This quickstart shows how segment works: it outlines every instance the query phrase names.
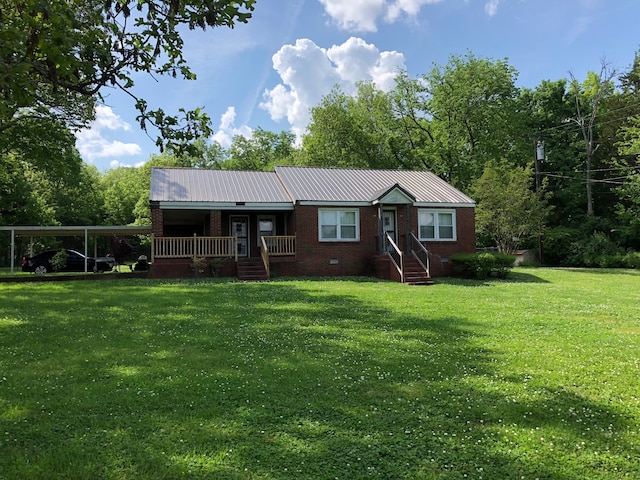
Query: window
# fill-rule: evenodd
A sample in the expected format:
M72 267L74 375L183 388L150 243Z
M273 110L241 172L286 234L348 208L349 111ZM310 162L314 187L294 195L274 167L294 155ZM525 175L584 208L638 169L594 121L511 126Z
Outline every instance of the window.
M455 215L455 210L432 210L422 209L418 212L419 240L427 240L456 241Z
M258 235L257 242L258 246L262 245L261 244L261 240L263 236L273 236L276 234L275 225L275 216L258 216Z
M349 210L319 209L319 241L359 241L359 229L358 210Z

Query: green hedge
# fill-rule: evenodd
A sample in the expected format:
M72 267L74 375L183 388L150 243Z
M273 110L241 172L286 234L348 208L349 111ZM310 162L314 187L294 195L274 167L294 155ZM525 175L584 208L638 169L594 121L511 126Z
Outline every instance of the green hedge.
M483 279L488 278L491 274L499 278L506 278L510 269L514 266L515 256L500 253L484 252L485 253L463 254L455 254L450 257L455 273L470 278Z

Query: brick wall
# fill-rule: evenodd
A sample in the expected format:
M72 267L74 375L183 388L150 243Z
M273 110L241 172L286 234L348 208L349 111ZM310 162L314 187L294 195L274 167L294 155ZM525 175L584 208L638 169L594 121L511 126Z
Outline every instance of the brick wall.
M222 212L219 210L211 210L209 215L210 223L209 227L210 235L216 237L222 236Z
M306 276L350 276L371 274L372 268L372 258L376 253L376 240L378 233L377 207L363 207L359 208L360 232L360 242L320 242L318 236L318 206L297 206L295 211L296 257L296 274Z
M431 276L445 276L453 273L452 265L449 261L449 257L456 253L474 253L476 249L475 226L475 212L474 208L468 207L459 207L454 209L456 210L456 241L437 241L427 242L426 246L431 253L430 264ZM417 233L417 209L414 209L412 216L412 230Z
M152 230L153 235L157 237L162 237L164 232L163 231L163 223L164 225L163 216L163 211L156 205L151 205Z

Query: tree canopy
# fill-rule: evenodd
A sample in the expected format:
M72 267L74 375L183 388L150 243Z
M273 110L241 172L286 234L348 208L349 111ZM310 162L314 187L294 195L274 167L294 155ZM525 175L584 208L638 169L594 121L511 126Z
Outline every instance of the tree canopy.
M70 128L84 126L93 118L95 102L100 99L103 88L109 86L131 93L136 73L177 76L187 79L196 78L183 56L182 29L232 27L238 22L248 22L256 0L6 0L0 10L0 132L7 139L8 132L22 128L34 121L56 122ZM181 110L177 115L168 115L161 109L151 110L144 99L134 97L141 128L145 130L154 125L159 131L157 143L161 148L167 145L187 147L193 139L211 134L209 118L199 109L192 111Z
M474 183L471 192L478 204L476 211L476 228L479 233L486 234L494 241L500 252L508 254L514 254L525 238L533 234L542 235L549 211L542 189L536 192L532 190L533 178L533 173L530 167L521 168L515 167L507 162L489 161L485 166L483 173Z

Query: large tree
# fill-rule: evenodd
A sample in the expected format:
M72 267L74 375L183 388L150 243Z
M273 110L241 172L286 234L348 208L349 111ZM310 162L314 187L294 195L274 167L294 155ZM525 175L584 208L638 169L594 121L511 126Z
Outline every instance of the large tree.
M600 108L605 99L613 94L614 88L613 79L616 73L603 61L600 73L589 72L586 79L582 84L571 75L570 91L574 100L575 112L570 119L579 129L584 150L584 163L587 211L588 215L594 215L593 182L594 156L600 146L598 135L597 122Z
M476 227L479 232L488 236L494 241L500 252L511 254L515 252L526 237L536 234L541 236L549 210L542 188L535 192L533 188L533 173L530 167L515 167L509 162L488 161L482 175L473 183L472 194L478 205L476 212Z
M54 121L72 128L86 125L93 117L95 104L105 87L114 87L130 94L137 74L167 75L189 79L195 78L184 57L182 32L187 28L232 27L238 22L248 22L256 0L5 0L0 11L0 140L5 140L32 121ZM143 130L155 125L159 131L157 143L161 148L167 145L183 146L202 135L208 136L211 132L209 118L199 109L188 111L182 110L176 115L168 115L161 109L150 110L144 99L133 97L139 113L138 121Z
M303 148L306 163L313 165L370 168L407 168L411 169L416 167L412 149L400 116L395 115L394 100L395 93L378 90L372 82L362 82L357 85L357 93L353 96L348 95L338 88L323 98L321 103L312 109L312 120L303 139Z
M283 131L275 133L257 127L250 138L238 135L234 136L233 141L228 153L229 158L219 165L223 168L230 170L240 170L271 171L276 165L294 164L295 148L295 134L289 131Z
M464 190L480 175L486 162L496 158L522 158L525 146L524 140L521 135L522 118L517 108L518 90L514 84L518 74L507 61L478 58L469 52L464 56L451 56L446 66L435 65L431 71L417 79L399 78L399 88L397 101L398 113L407 122L407 129L419 140L412 142L422 150L418 157L431 170L440 175L457 187Z

